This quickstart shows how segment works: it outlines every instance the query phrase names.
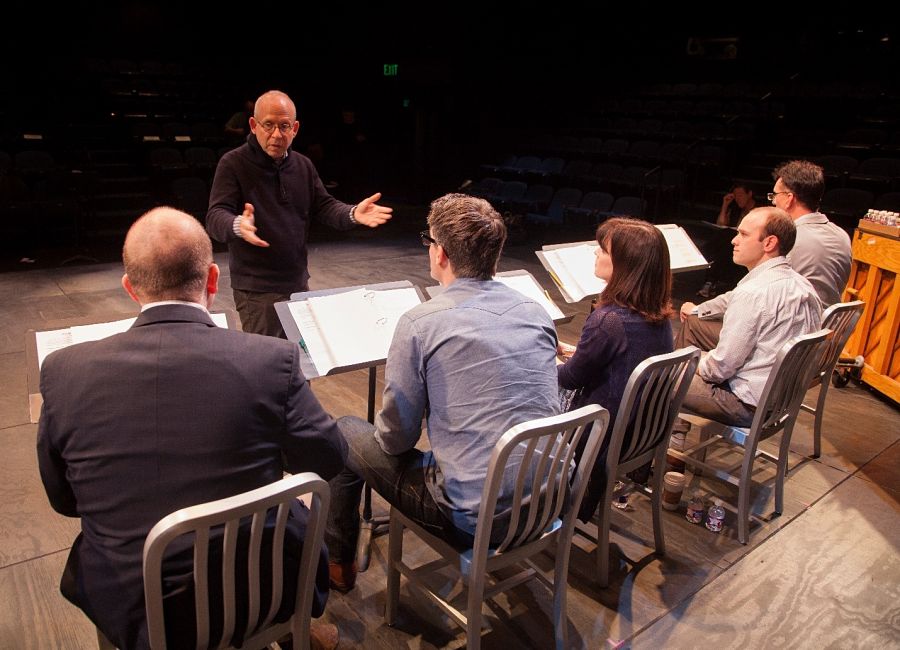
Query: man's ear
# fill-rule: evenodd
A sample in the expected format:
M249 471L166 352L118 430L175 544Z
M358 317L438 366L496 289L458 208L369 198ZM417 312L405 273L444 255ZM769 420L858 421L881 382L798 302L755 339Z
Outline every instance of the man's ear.
M442 245L438 244L437 246L438 262L442 268L446 268L448 265L450 260L444 249Z
M140 305L140 300L134 290L127 273L122 276L122 285L124 289L131 298Z
M220 270L217 264L211 263L209 267L206 285L206 290L209 297L214 296L218 291L218 282L220 275Z

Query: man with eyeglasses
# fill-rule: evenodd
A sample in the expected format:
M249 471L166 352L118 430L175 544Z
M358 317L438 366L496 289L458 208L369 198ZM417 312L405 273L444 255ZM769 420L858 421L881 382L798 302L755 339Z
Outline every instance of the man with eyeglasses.
M411 309L398 322L386 362L383 406L372 425L357 417L343 417L338 422L350 448L346 468L331 481L332 498L326 535L330 556L331 587L343 591L351 589L355 581L360 497L364 480L394 506L434 534L457 544L472 545L487 465L496 442L508 428L522 422L556 414L559 410L556 362L557 335L551 319L537 303L493 279L507 230L500 215L483 199L452 193L434 201L428 217L429 230L421 232L422 243L427 246L431 276L446 289L429 301ZM421 436L424 416L431 451L423 452L414 448ZM507 533L502 523L495 523L494 531L501 536ZM508 502L509 493L503 493L499 503Z
M794 160L778 166L772 173L775 182L773 190L766 196L772 204L788 213L794 221L797 231L795 244L787 258L793 269L810 281L825 307L841 301L842 293L849 278L851 262L851 243L848 234L817 210L825 190L824 174L820 166L808 161Z
M349 229L359 224L375 228L389 220L393 209L376 205L382 194L377 193L352 206L336 199L327 192L312 162L306 157L290 149L300 125L296 118L296 108L290 96L274 89L263 94L256 101L253 115L249 119L250 133L245 144L225 154L219 161L211 189L206 225L211 238L228 244L230 277L235 303L244 331L286 338L273 305L288 299L292 293L309 289L307 238L312 217L338 230Z

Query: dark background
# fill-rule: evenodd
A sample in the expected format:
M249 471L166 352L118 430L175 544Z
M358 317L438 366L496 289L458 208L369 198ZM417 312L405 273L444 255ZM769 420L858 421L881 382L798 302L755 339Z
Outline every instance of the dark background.
M61 166L86 169L93 150L115 148L135 120L124 115L135 107L186 122L202 119L221 125L247 99L273 87L286 91L296 100L302 129L294 148L305 152L324 143L320 171L325 179L340 156L341 109L353 108L365 144L354 169L357 178L334 189L336 196L352 202L377 189L396 204L421 204L478 176L479 165L521 150L521 142L542 133L589 132L610 100L632 97L654 84L746 84L755 105L777 100L784 107L776 122L760 126L718 178L706 178L695 189L719 192L756 155L778 153L805 155L830 153L824 142L836 142L841 132L878 116L890 132L898 122L896 25L860 8L826 15L758 5L733 9L711 4L661 10L644 4L559 3L530 7L521 4L465 3L361 8L350 4L245 4L226 13L222 5L194 4L179 6L134 2L103 6L42 7L23 5L5 11L6 37L2 45L1 149L13 155L27 146L50 151ZM123 60L136 67L132 80L170 81L170 93L145 101L136 90L127 105L110 90ZM25 222L25 236L34 248L44 227ZM41 142L22 142L26 131L41 131ZM696 204L717 199L692 191ZM397 64L397 76L384 76L385 65ZM142 74L148 61L159 72ZM7 252L17 256L21 247L6 245ZM34 210L19 212L34 223Z

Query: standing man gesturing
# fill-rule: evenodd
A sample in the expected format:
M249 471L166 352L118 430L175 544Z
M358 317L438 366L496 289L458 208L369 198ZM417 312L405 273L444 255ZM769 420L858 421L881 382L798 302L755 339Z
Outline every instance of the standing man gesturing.
M311 217L338 229L349 229L358 224L376 227L390 220L392 209L375 204L381 197L379 192L353 206L337 200L327 192L312 162L306 157L289 149L300 128L293 101L283 92L271 90L258 97L249 121L251 133L245 144L225 154L219 162L212 185L206 223L209 234L218 241L228 243L231 281L236 306L244 331L283 337L284 333L274 310L274 304L288 299L292 293L309 289L307 240Z

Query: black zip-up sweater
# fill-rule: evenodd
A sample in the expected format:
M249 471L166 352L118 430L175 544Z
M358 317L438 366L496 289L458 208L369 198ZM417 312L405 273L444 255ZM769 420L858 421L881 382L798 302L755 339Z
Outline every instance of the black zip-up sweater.
M307 157L290 150L282 161L276 162L260 146L255 136L251 132L245 144L225 154L219 161L212 186L206 222L207 231L214 240L228 243L231 286L246 291L288 293L307 290L309 275L307 267L307 239L311 217L337 229L351 229L353 225L349 218L350 206L332 197L324 187L313 164ZM271 245L267 248L250 245L235 235L232 228L236 216L242 213L246 202L253 205L257 235Z

